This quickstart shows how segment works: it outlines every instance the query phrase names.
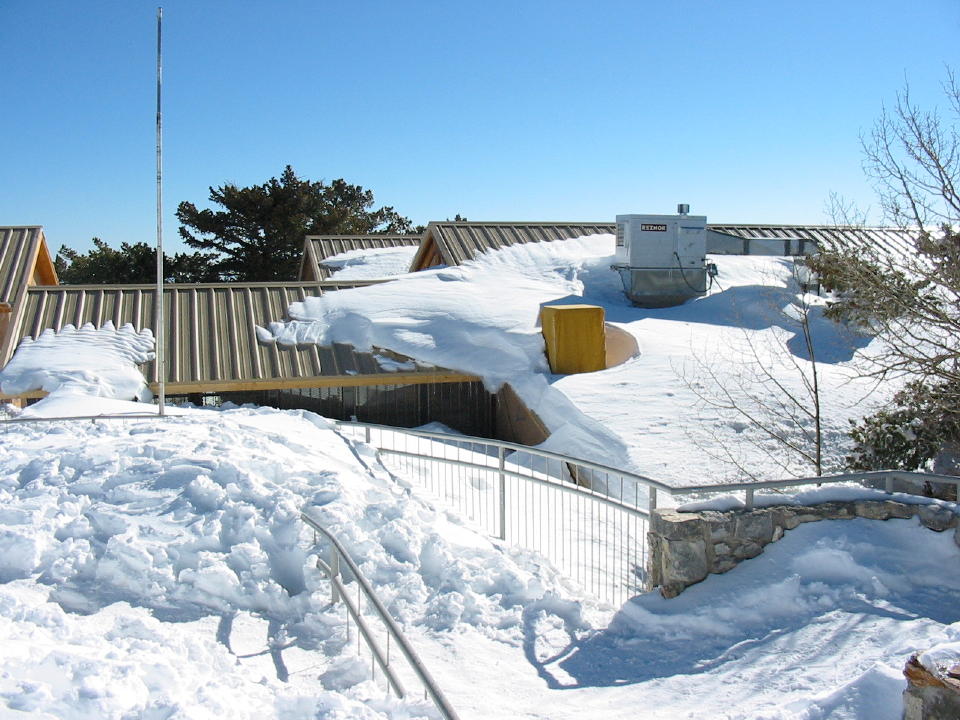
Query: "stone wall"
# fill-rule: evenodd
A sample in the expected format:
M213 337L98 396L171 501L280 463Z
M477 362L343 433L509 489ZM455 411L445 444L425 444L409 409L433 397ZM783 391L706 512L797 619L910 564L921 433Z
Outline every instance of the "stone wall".
M937 669L931 670L923 666L915 654L907 663L904 674L907 679L907 687L903 694L904 720L955 720L960 717L960 666L943 671Z
M675 597L687 587L703 580L711 573L725 573L742 561L759 555L765 545L778 540L788 531L803 523L831 519L850 519L856 517L879 520L918 517L923 525L935 531L955 530L954 538L960 546L960 530L957 516L950 508L937 504L914 505L891 501L860 500L847 502L831 502L808 506L782 505L724 511L681 512L674 510L656 510L651 514L648 537L649 541L648 576L651 587L658 587L665 598Z

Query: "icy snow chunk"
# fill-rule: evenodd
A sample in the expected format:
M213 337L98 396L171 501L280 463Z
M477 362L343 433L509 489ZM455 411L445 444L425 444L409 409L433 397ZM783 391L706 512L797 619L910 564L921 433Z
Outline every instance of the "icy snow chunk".
M2 529L0 533L0 582L8 582L13 579L27 577L38 563L40 556L40 549L38 545L38 538L27 535L8 529Z
M152 397L142 374L136 366L154 359L154 338L150 329L137 331L128 323L118 330L109 322L99 329L88 323L79 329L67 324L58 332L47 328L37 340L23 339L12 359L0 373L0 388L6 393L15 395L35 390L111 398L148 400Z
M416 370L416 363L411 360L403 361L380 354L375 354L374 357L381 369L390 372L411 372Z

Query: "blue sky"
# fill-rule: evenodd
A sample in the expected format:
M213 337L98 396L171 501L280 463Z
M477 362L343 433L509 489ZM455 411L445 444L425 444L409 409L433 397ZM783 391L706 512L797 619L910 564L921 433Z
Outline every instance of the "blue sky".
M210 185L263 183L290 163L303 178L331 180L340 177L373 190L377 199L420 223L461 214L473 220L612 221L617 212L672 212L681 201L712 222L822 223L828 192L836 191L866 207L875 202L861 168L859 138L908 79L916 100L929 107L942 103L939 87L947 65L957 66L960 6L956 0L652 2L373 2L169 0L164 5L165 244L179 250L174 211L180 200L205 205ZM0 225L43 224L53 250L64 244L86 250L93 235L116 244L155 239L155 3L135 1L0 0Z

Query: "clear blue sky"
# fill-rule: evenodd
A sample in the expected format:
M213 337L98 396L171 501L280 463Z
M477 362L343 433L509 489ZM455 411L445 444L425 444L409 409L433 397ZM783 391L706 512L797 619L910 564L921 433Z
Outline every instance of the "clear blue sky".
M765 1L500 2L170 0L164 3L165 244L180 249L174 210L182 199L205 205L210 185L262 183L290 164L306 179L342 178L373 190L378 204L389 204L419 224L461 213L473 220L611 221L618 212L672 212L681 201L712 222L821 223L831 189L868 207L874 198L861 169L859 138L908 78L914 97L925 105L943 104L939 89L946 65L959 66L960 4L957 0ZM0 0L0 225L43 224L53 250L64 244L86 250L93 235L112 243L155 239L155 3L133 1Z

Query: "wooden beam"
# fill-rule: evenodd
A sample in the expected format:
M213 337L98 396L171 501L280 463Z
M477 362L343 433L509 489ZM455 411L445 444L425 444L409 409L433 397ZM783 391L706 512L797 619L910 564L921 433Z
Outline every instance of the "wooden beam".
M379 373L362 375L317 376L302 378L279 378L249 381L228 380L224 381L170 382L166 384L167 394L172 395L195 393L216 393L330 387L356 387L437 384L480 381L480 377L458 373ZM32 391L19 395L0 394L0 400L10 400L16 398L36 399L44 397L48 394L43 391ZM150 389L155 392L157 388L157 383L149 383Z
M443 383L472 382L479 381L479 377L458 373L379 373L369 374L326 376L317 376L301 378L280 378L246 381L227 380L218 381L170 382L166 385L170 394L178 394L192 392L220 392L310 388L321 387L351 387L374 386L412 385Z

